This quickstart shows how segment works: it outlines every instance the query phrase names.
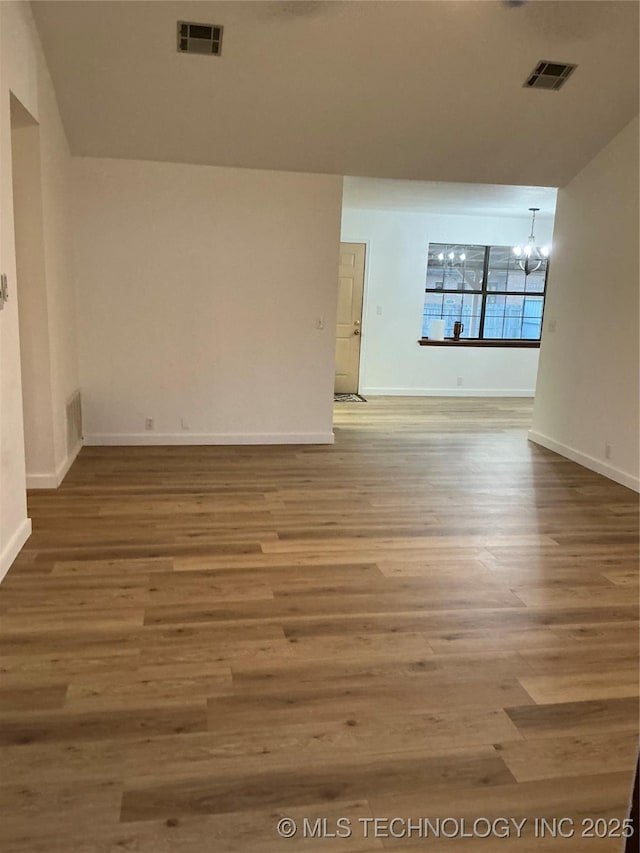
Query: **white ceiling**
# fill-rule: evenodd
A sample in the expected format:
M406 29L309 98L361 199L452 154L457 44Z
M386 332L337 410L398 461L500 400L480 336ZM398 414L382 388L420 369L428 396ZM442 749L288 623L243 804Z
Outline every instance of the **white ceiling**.
M552 219L555 212L557 190L552 188L456 183L428 182L352 177L345 177L342 202L345 208L388 210L455 215L518 217L531 221L530 207L537 207L541 210L537 215L537 219Z
M45 1L32 3L71 147L75 154L411 179L551 186L563 185L638 113L638 3L633 0L535 0L513 8L501 0L310 2L251 2L134 2L114 0ZM184 55L175 50L177 19L224 25L222 57ZM578 64L578 68L560 92L523 89L524 80L540 59Z

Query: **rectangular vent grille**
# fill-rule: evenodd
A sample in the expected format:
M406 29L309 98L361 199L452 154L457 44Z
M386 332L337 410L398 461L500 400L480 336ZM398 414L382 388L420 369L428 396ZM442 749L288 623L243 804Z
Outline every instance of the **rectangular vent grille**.
M572 64L544 61L540 61L529 76L524 84L526 88L538 88L550 90L558 90L564 85L577 66Z
M177 25L177 52L219 56L221 51L223 28L222 26L179 21Z
M70 454L74 452L81 441L83 436L82 431L82 418L81 395L79 390L72 395L67 402L66 408L67 446L67 453Z

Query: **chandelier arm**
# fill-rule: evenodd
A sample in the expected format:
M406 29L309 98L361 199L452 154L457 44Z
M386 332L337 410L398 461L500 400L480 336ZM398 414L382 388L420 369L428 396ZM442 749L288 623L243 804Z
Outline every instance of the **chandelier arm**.
M518 259L518 265L523 272L525 272L525 275L529 275L537 271L542 265L542 261L540 259L537 263L535 267L531 268L528 262L528 257L524 262Z

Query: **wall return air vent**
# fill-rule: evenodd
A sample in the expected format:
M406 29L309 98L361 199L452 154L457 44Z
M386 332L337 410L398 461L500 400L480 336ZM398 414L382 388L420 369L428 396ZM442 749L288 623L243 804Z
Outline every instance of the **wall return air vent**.
M221 52L223 27L218 25L204 24L189 22L177 21L177 48L178 52L192 53L196 54L220 56Z
M564 85L577 66L573 64L545 61L540 61L528 77L524 85L527 88L537 88L551 90L558 90Z

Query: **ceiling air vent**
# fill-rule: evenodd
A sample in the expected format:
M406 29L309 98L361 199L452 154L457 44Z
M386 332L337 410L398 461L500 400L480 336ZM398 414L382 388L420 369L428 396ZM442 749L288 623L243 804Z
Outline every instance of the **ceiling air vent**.
M221 51L223 28L222 26L179 21L177 25L177 52L219 56Z
M572 64L544 61L540 61L524 83L525 88L537 88L551 90L557 90L561 88L573 72L577 66Z

